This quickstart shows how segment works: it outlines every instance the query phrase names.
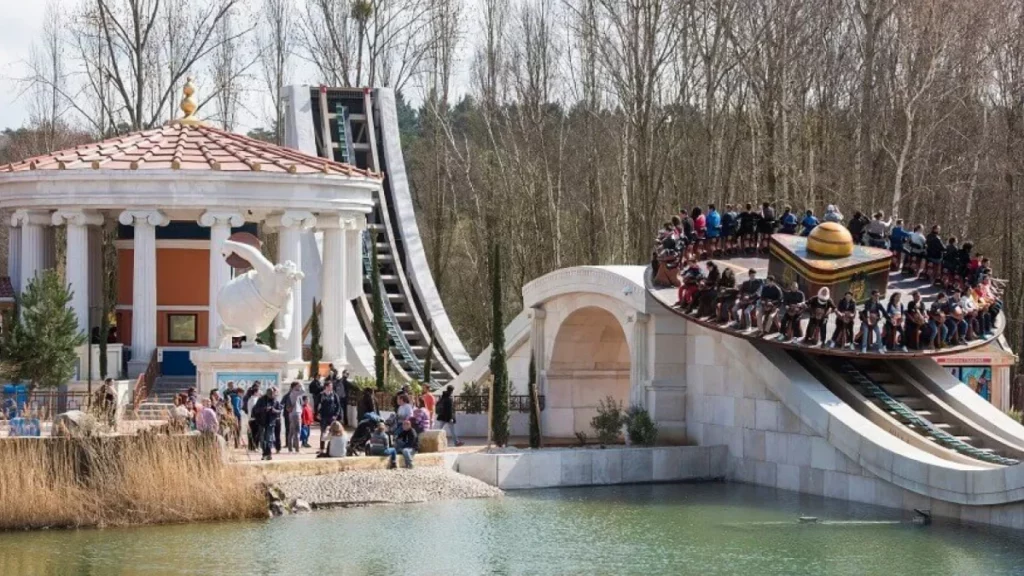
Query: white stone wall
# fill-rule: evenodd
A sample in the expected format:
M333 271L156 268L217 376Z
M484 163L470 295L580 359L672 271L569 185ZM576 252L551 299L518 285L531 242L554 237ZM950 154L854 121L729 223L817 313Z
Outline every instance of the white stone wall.
M840 419L807 406L802 418L786 405L809 400L794 395L784 404L769 388L781 384L774 380L787 378L772 361L747 342L687 323L685 328L686 364L686 431L689 441L702 446L727 445L726 479L810 494L901 509L931 509L934 515L1024 529L1024 507L1019 502L992 506L951 503L963 493L977 497L1004 495L1007 485L993 486L989 492L979 485L1004 476L969 471L945 470L886 451L879 445L890 441L868 427L854 431L845 426L851 419ZM936 499L904 488L887 479L914 477L920 479L919 489L950 496ZM827 408L838 412L853 411L827 392L817 398L824 404L838 401ZM838 446L846 448L848 453L860 453L859 461L851 460ZM1017 473L1015 467L1005 468L1007 476ZM829 440L814 428L828 431ZM888 463L888 468L876 466L880 460ZM865 468L869 463L877 472Z
M673 447L643 448L635 447L600 449L549 449L502 454L467 453L459 455L455 470L505 490L620 484L709 480L723 477L725 469L726 450L722 447L677 446Z

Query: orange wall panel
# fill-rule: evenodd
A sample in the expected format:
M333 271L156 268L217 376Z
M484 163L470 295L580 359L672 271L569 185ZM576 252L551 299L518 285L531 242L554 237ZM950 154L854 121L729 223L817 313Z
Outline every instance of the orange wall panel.
M132 310L118 310L116 313L116 323L118 335L118 341L125 346L131 346L131 340Z
M133 292L134 252L132 249L118 249L118 290L117 303L121 305L132 305Z
M209 266L209 251L204 249L157 248L157 306L208 306Z

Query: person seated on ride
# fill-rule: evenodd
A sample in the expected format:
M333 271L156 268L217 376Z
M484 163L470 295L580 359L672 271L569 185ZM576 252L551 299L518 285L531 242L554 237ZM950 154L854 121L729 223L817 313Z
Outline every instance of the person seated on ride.
M960 256L959 258L960 251L956 237L950 237L944 251L942 259L942 268L943 272L942 281L943 285L947 290L953 287L957 275L959 271Z
M829 204L826 208L825 212L822 219L825 222L829 222L842 223L844 217L836 205Z
M864 230L867 245L873 247L887 249L888 245L887 239L889 235L891 226L891 220L887 221L883 220L885 212L879 211L873 215L872 220L865 225Z
M716 251L721 249L719 242L722 231L722 221L720 213L716 209L716 205L712 203L708 205L708 212L706 216L706 228L707 226L706 236L708 240L708 250L711 255Z
M968 263L967 270L967 280L969 286L976 286L980 280L980 271L984 257L984 255L980 253L975 253Z
M880 301L880 294L878 290L872 290L870 298L864 305L861 314L861 328L860 332L861 344L861 353L866 353L868 348L869 340L873 340L871 346L879 352L884 354L884 348L882 344L880 321L884 318L888 321L887 313L883 305Z
M782 288L775 283L775 279L773 275L768 275L760 290L757 307L758 323L760 328L757 335L765 335L773 333L777 328L779 324L778 317L778 312L783 300L783 293Z
M784 315L781 323L780 340L789 341L802 338L803 334L801 323L801 318L805 307L805 294L800 290L797 282L792 282L788 290L784 292L783 297Z
M732 204L726 204L725 211L722 215L721 222L722 249L728 253L736 247L736 236L738 229L738 217L737 213L734 209Z
M927 253L927 242L923 232L923 225L917 224L907 237L904 244L904 251L907 256L904 260L903 273L910 275L918 275L922 270L922 264L925 260Z
M758 238L758 248L766 250L768 245L768 241L771 235L776 231L777 225L776 214L774 206L767 202L763 202L757 226Z
M678 302L674 305L681 308L685 311L688 311L692 305L696 294L704 277L704 273L699 264L695 259L690 259L687 263L681 275L682 279L682 283L678 290Z
M839 302L836 308L836 324L831 341L829 343L830 349L835 347L853 349L854 345L853 325L856 314L857 305L852 292L847 291Z
M965 312L960 306L961 294L960 290L954 289L952 293L952 297L948 298L945 303L945 322L947 330L946 344L954 346L965 343L968 327Z
M906 315L903 328L904 344L908 347L915 350L921 348L921 334L924 327L927 323L927 310L919 291L916 290L911 293L911 300L906 306Z
M800 235L806 237L810 235L811 231L819 225L819 220L814 215L812 210L806 210L805 214L800 224L802 228Z
M905 341L904 320L906 309L901 301L902 295L899 291L894 291L890 297L886 309L885 338L887 349L894 351L907 352Z
M986 283L991 281L987 278L973 287L971 291L972 298L974 299L979 310L979 316L981 324L982 333L982 337L986 338L990 336L995 324L996 318L1000 309L1000 305L996 299L992 297L992 292L987 288L992 285Z
M677 237L677 233L676 228L672 222L665 222L662 229L659 232L656 238L656 242L659 246L664 243L665 239ZM672 220L677 220L674 216Z
M946 347L947 334L946 319L947 297L944 292L940 292L935 302L930 305L928 312L929 317L924 341L933 349L940 349Z
M798 224L797 216L792 213L792 208L788 205L784 207L784 212L780 219L781 226L780 233L793 235L797 234Z
M965 341L970 341L979 338L984 331L982 328L983 322L979 316L980 312L980 307L970 291L966 291L960 294L959 304L964 316L964 320L967 325L965 336Z
M830 290L826 287L822 287L818 292L816 296L808 300L805 304L805 306L809 312L809 316L806 335L803 341L804 344L817 346L826 340L828 315L835 310L835 305L830 296Z
M694 222L694 240L695 244L693 253L693 257L698 259L702 258L706 247L706 234L707 230L706 223L706 219L700 207L694 207L691 213L691 218Z
M855 244L859 245L863 244L864 230L869 221L860 211L855 211L853 217L847 226L848 229Z
M731 268L726 268L722 274L720 280L716 299L717 317L718 322L724 324L728 323L730 319L730 313L737 299L739 292L736 286L736 280L735 275Z
M939 225L934 225L926 238L926 258L927 264L925 272L925 279L935 282L941 279L941 264L945 248L941 238L941 229Z
M763 282L756 278L756 269L748 269L748 279L740 285L737 301L734 305L733 312L737 328L745 330L748 330L754 327L752 317Z
M758 213L754 211L751 203L747 203L744 210L738 214L739 228L738 233L740 238L739 241L739 246L741 250L746 250L755 247L755 235L759 217Z
M659 287L675 287L680 286L679 269L681 252L679 248L682 240L678 240L672 237L667 237L663 241L657 255L659 261L659 265L653 283Z
M710 261L706 264L707 270L707 275L698 290L695 300L697 308L696 314L698 318L714 317L715 313L715 304L719 288L720 274L719 268L715 262Z

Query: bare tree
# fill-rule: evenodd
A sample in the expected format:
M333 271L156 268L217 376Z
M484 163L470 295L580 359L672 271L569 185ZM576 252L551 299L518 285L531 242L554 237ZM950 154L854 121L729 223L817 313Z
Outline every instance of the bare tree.
M262 0L262 13L260 29L260 59L263 76L272 109L269 119L273 129L276 143L281 144L283 140L284 120L283 97L283 89L289 83L292 55L294 47L292 8L290 0Z

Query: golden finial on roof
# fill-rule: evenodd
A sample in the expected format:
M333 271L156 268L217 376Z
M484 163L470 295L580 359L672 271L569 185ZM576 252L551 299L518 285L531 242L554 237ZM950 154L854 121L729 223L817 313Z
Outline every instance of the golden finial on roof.
M188 77L183 88L183 98L180 105L180 109L184 112L185 116L181 119L173 120L171 124L196 125L204 124L194 116L195 113L198 108L198 102L194 96L195 90L195 85L192 77Z

